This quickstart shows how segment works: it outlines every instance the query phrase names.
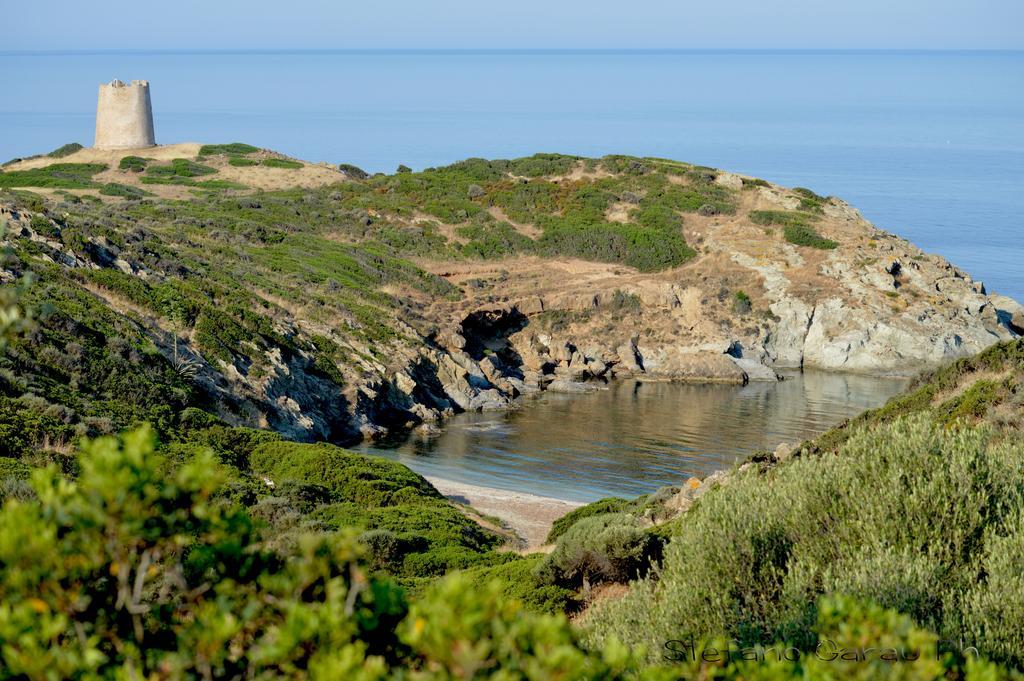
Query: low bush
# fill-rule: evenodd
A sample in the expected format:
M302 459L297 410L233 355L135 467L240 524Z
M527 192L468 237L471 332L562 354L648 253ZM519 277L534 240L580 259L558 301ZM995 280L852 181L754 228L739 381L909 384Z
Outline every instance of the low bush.
M20 460L8 457L0 456L0 482L5 481L9 479L22 480L28 479L32 468Z
M998 384L991 380L983 379L977 381L959 395L943 402L935 408L935 417L936 421L947 427L952 427L957 420L969 420L973 421L985 415L991 407L998 403L1001 393Z
M92 188L97 186L91 177L107 168L106 164L70 163L62 163L29 170L0 172L0 188L30 187L76 189Z
M489 222L482 224L473 224L457 228L458 235L469 240L458 247L462 254L471 257L490 259L499 259L518 253L529 252L533 246L533 240L519 232L506 222Z
M808 226L816 217L808 214L796 212L771 210L755 210L749 212L749 218L754 224L763 225L794 226Z
M153 196L153 194L142 189L134 186L117 183L106 183L99 190L100 195L113 196L128 198L141 198L149 196Z
M423 478L402 465L382 458L365 456L326 444L304 444L283 441L264 443L256 447L250 455L250 467L257 473L278 482L292 480L322 485L343 499L370 507L395 505L397 495L405 490L409 490L403 500L404 504L415 499L432 500L443 499L439 492Z
M157 184L193 184L193 178L214 174L218 171L212 167L181 158L177 158L166 164L155 165L151 163L146 169L145 174L141 179L142 183Z
M32 215L30 222L30 226L32 230L41 235L50 238L59 238L61 234L60 228L52 221L43 215Z
M118 166L120 170L125 170L138 173L143 172L149 164L149 160L138 156L129 155L121 158Z
M266 167L285 169L301 169L304 165L300 162L288 159L272 158L267 158L262 161L262 165Z
M811 214L798 212L776 211L750 211L749 218L753 223L761 225L776 225L783 226L785 239L795 245L827 250L836 248L839 243L823 237L816 232L810 224L819 218Z
M750 297L744 291L740 290L734 294L732 307L734 313L744 315L749 313L752 308L752 303Z
M661 542L643 528L639 519L626 513L606 513L577 520L559 539L555 548L537 567L535 573L542 582L568 588L589 590L592 586L606 582L625 582L644 576L660 555Z
M787 241L795 245L809 247L824 250L829 250L834 249L838 246L838 242L823 237L810 227L802 225L787 225L784 229L784 236Z
M453 570L497 562L507 555L493 552L504 540L501 536L482 527L444 499L429 499L408 491L397 494L386 507L375 507L352 501L332 491L334 502L317 508L310 513L310 520L320 528L339 531L353 529L366 533L387 532L393 535L394 545L388 535L370 534L370 541L377 542L374 564L394 575L406 578L436 577Z
M535 554L521 558L517 557L495 565L472 568L464 572L475 590L486 591L493 584L498 584L503 598L519 600L529 610L544 613L570 613L581 607L575 591L554 584L546 583L538 578L536 572L544 556Z
M796 187L792 190L800 197L801 205L801 210L817 213L823 212L823 207L830 199L819 195L809 189L801 187Z
M242 143L231 143L227 144L202 145L197 156L202 157L216 155L234 155L234 156L251 154L260 150L256 147Z
M370 175L360 168L354 165L345 163L341 163L338 167L341 172L352 178L359 180L366 180Z
M237 167L248 167L257 166L261 163L259 160L242 157L230 157L228 161L229 165Z
M48 153L47 156L51 158L62 158L78 152L84 148L82 144L75 142L77 143L71 143L65 144Z
M778 467L767 478L753 474L742 475L701 497L680 524L667 548L657 582L643 582L622 600L602 607L588 619L598 640L613 635L628 642L658 645L666 638L735 637L740 644L783 639L805 649L815 644L813 603L821 596L845 594L897 610L948 640L962 641L999 661L1020 665L1019 626L1011 624L1024 609L1024 589L1011 596L1009 547L1018 545L1024 501L1024 444L995 438L989 429L965 427L949 431L923 415L855 429L833 457L806 457ZM965 593L976 607L964 609Z
M582 506L559 518L554 521L546 539L547 544L554 543L579 520L597 515L620 512L632 506L634 502L619 497L610 497Z

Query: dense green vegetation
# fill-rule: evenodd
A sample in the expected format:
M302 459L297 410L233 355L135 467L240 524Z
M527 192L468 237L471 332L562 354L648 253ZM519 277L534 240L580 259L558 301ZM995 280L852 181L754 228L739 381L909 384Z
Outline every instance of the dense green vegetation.
M117 183L107 183L99 189L99 194L110 196L117 196L127 198L141 198L153 195L151 193L134 186Z
M98 185L91 179L93 175L106 169L106 165L102 164L70 163L58 163L31 170L12 171L0 172L0 188L17 187L37 187L79 189L91 188Z
M215 155L242 156L254 153L260 150L257 147L242 143L230 143L224 144L203 145L199 151L199 157L203 157Z
M138 156L129 155L121 158L118 165L120 170L128 170L134 172L141 172L146 169L149 163L149 160Z
M681 212L730 213L736 210L730 192L712 183L715 175L694 171L681 164L614 157L598 160L548 154L510 161L467 160L447 167L367 179L370 191L359 197L361 206L408 215L417 208L447 223L470 223L459 233L471 240L461 248L464 254L479 257L503 257L525 252L623 263L647 272L680 265L696 254L683 240ZM599 164L622 175L552 182L550 176L569 172L579 163L591 164L593 172ZM515 222L533 225L541 235L534 241L492 215L491 208L503 211ZM610 221L606 215L613 204L626 200L631 206L629 222ZM669 177L687 178L684 184L670 182Z
M179 158L173 160L166 164L158 164L152 163L147 166L141 181L146 184L195 184L194 178L214 174L218 171L212 167L186 159Z
M628 641L653 641L674 635L701 639L723 634L748 645L758 641L786 640L806 650L816 645L812 605L820 595L846 594L906 613L918 624L951 640L963 639L988 655L1019 665L1022 593L1011 585L1015 562L1007 558L1024 546L1020 520L1024 507L1024 447L994 441L994 434L981 429L946 430L917 418L854 432L835 458L805 458L772 471L767 480L756 474L739 475L727 488L704 496L679 525L667 549L658 582L636 587L628 597L593 616L593 630L598 639L613 633Z
M286 169L299 169L303 167L303 163L296 161L287 159L273 158L274 157L264 159L261 164L266 167Z
M216 500L223 479L210 455L201 453L180 466L154 454L150 432L142 428L120 442L111 438L92 443L81 451L81 475L71 484L52 468L34 476L31 489L39 499L8 503L0 513L0 675L4 678L113 678L117 677L210 678L255 678L300 677L382 679L404 671L422 678L464 678L467 667L487 676L500 670L529 669L533 678L618 678L633 663L628 654L613 646L604 657L582 651L564 619L531 614L488 591L470 591L460 579L443 583L410 606L400 589L386 579L368 574L361 563L361 553L348 537L300 537L293 557L287 558L259 545L257 525L243 509Z
M202 200L162 201L117 184L103 186L123 200L104 204L96 198L3 191L0 200L32 215L26 224L51 243L15 238L2 266L19 284L0 287L0 662L0 678L192 677L483 678L1011 678L1010 672L957 652L935 655L939 637L977 647L983 657L1011 667L1022 666L1024 518L1024 342L1003 344L926 376L906 394L804 445L786 462L764 453L677 512L678 487L633 500L607 499L578 509L553 525L551 553L519 556L495 522L443 498L428 482L402 465L328 445L291 442L244 395L215 388L230 373L259 379L286 367L307 373L322 412L339 417L352 373L419 339L406 328L420 323L414 301L462 295L458 289L414 265L410 258L502 258L522 253L582 257L655 269L675 266L691 256L680 229L686 214L730 214L739 196L714 184L715 170L657 159L589 159L547 154L509 161L469 160L443 168L373 177L321 189L206 195ZM924 650L919 659L892 664L878 655L842 666L815 658L711 661L672 656L664 642L691 640L704 649L763 645L812 651L824 642ZM810 229L825 198L801 189L802 209L751 215L760 224ZM146 163L143 177L194 182L213 175L202 162ZM618 292L610 307L626 314L640 305L635 295ZM248 148L224 144L206 152L244 161ZM39 181L68 180L57 165L31 173ZM745 292L722 290L739 312L752 304ZM89 183L94 172L73 166L68 174ZM319 431L314 437L339 440L350 433ZM237 427L260 417L268 429Z
M817 218L814 214L805 212L767 211L751 211L749 215L752 222L763 225L776 225L783 226L786 240L796 245L826 250L834 249L838 246L837 242L824 238L815 231L811 225ZM809 208L808 202L813 202L820 211L820 202L825 198L810 199L802 195L802 203L805 210Z
M784 227L784 236L788 242L801 246L805 246L818 249L827 250L835 249L838 245L836 241L825 238L820 235L810 227L801 225L788 225Z

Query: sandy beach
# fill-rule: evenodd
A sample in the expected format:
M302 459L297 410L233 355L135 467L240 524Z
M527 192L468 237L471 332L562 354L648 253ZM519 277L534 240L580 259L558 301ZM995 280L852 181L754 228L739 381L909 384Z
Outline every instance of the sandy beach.
M527 542L527 548L534 549L542 546L554 520L585 504L514 491L478 486L435 477L427 477L428 481L452 501L470 505L482 514L499 518Z

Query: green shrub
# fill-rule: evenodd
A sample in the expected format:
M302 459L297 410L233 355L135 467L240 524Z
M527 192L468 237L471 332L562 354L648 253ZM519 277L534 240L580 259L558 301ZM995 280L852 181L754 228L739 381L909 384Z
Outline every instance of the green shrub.
M18 459L0 456L0 481L11 479L22 480L28 479L29 475L31 471L31 467Z
M257 147L242 143L230 143L226 144L203 145L200 149L198 154L200 158L207 156L218 155L227 155L231 156L246 155L260 151Z
M554 543L579 520L597 515L622 512L634 503L622 498L610 497L582 506L559 518L554 521L546 539L547 544Z
M787 225L784 229L784 236L787 241L796 245L825 250L829 250L834 249L838 246L837 242L823 237L810 227L801 225Z
M784 227L784 236L787 241L796 245L828 250L836 248L838 243L820 236L809 224L816 219L816 216L806 213L779 211L751 211L749 215L752 222L761 225L779 225Z
M271 158L267 158L262 161L263 166L274 168L289 169L301 169L304 165L300 162L288 159Z
M349 176L358 180L366 180L370 175L360 168L354 165L346 163L341 163L339 166L339 170Z
M547 153L539 153L532 156L513 160L507 163L507 171L513 175L523 176L533 178L546 176L561 175L569 172L575 165L579 157Z
M624 582L644 576L660 553L660 542L645 530L635 516L622 513L606 513L578 520L560 537L554 550L537 566L535 574L543 583L572 588L588 588L604 582Z
M983 379L977 381L959 395L944 402L935 408L935 420L947 427L952 426L957 420L964 419L974 420L983 416L999 401L1000 393L998 384L992 380Z
M795 187L792 191L800 197L801 206L801 210L817 213L822 213L824 204L828 203L829 199L819 195L809 189L801 187Z
M639 312L642 308L642 300L638 294L625 292L617 288L613 293L611 300L607 302L607 307L614 311L627 312Z
M528 252L532 249L533 241L528 237L522 234L507 223L501 222L491 222L483 224L473 224L460 227L456 230L458 235L469 240L458 247L462 254L471 257L490 259L497 259L520 253Z
M846 597L822 598L809 614L817 640L815 646L799 648L784 640L745 645L722 638L695 642L684 639L668 640L661 651L678 678L720 679L725 681L803 679L832 679L836 681L860 679L876 679L936 681L953 678L977 679L1020 678L987 662L972 658L965 660L955 645L940 641L937 635L920 627L910 618L895 611Z
M401 464L380 458L361 455L327 444L304 444L282 441L262 443L253 450L250 457L250 465L254 471L275 481L294 480L322 485L343 499L373 507L391 505L396 494L409 487L416 497L427 500L443 498L430 483Z
M394 552L379 546L380 551L373 554L376 565L392 574L402 577L436 577L453 570L497 562L507 555L493 552L504 540L500 535L485 529L444 499L425 498L408 487L390 499L391 505L380 507L369 506L362 502L354 502L332 490L332 498L341 500L315 508L309 518L321 528L339 531L353 529L364 532L387 532L394 535ZM371 540L384 544L387 536L372 535Z
M230 157L228 161L229 165L237 167L248 167L257 166L261 163L259 160L242 157Z
M220 190L224 189L233 190L242 190L247 189L247 185L228 180L217 179L195 182L184 182L179 184L187 184L200 189L213 190Z
M302 540L300 557L287 563L259 549L252 523L243 511L209 501L219 482L214 466L201 457L166 476L161 460L154 455L151 433L141 429L121 441L102 439L83 449L81 477L73 484L48 471L35 485L41 501L8 504L0 514L0 592L5 614L0 620L0 659L7 674L32 678L112 677L127 668L142 677L165 675L180 678L210 674L247 677L293 675L299 670L323 668L350 678L385 668L381 655L396 649L395 627L406 611L399 592L385 581L368 581L359 570L355 548L348 541Z
M418 598L400 628L401 640L424 660L423 664L428 673L424 678L442 679L475 678L571 679L575 680L635 678L636 666L630 651L613 644L601 651L587 653L580 646L573 630L561 615L539 615L525 611L519 602L502 598L500 585L495 584L483 589L475 589L467 577L460 575L443 580ZM670 679L667 674L650 678Z
M139 173L145 170L148 165L149 161L142 157L131 155L120 158L121 159L118 166L120 170L127 170L133 172Z
M106 164L67 163L49 165L42 168L19 171L0 172L0 188L23 187L32 187L77 189L92 188L97 184L91 180L92 176L106 169Z
M740 290L734 294L732 307L734 313L744 315L749 313L752 308L752 302L749 296L744 291Z
M805 213L771 210L755 210L749 212L749 218L754 224L763 225L796 226L806 226L817 217Z
M30 226L34 231L43 236L51 238L59 238L61 233L61 229L45 216L36 214L32 216L30 220Z
M578 609L580 605L575 592L567 588L542 582L535 573L544 556L535 554L493 565L471 568L463 573L471 581L473 589L481 592L491 588L491 584L498 584L503 598L519 600L527 609L537 612L554 614L572 612Z
M84 148L82 144L75 142L77 143L71 143L65 144L48 153L47 156L53 158L62 158L68 156L77 152Z
M127 198L141 198L149 196L153 196L153 194L142 189L134 186L115 183L106 183L99 190L99 194L110 196L117 196Z
M218 171L214 168L182 158L177 158L164 165L149 165L141 181L147 184L181 184L188 185L195 184L193 178L214 174Z
M622 600L599 609L588 619L598 640L614 635L628 642L656 645L666 638L735 637L741 644L774 639L814 647L813 605L818 597L845 593L901 612L948 640L962 640L999 660L1019 665L1019 653L1007 657L994 610L986 616L987 560L997 560L999 539L1016 530L1024 502L1024 447L1018 442L994 440L991 430L972 428L949 430L933 425L930 418L920 416L854 430L834 457L806 457L777 467L768 478L747 473L702 496L680 524L665 553L658 581L643 582ZM963 594L970 590L978 609L973 616L990 623L984 627L961 620ZM1005 595L1006 583L996 579L990 588ZM1014 607L1023 608L1024 591L1019 591Z

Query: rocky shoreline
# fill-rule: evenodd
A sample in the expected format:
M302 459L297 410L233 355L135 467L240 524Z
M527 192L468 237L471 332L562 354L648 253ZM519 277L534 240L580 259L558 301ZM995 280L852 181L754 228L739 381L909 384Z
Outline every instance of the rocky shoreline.
M845 202L718 171L701 179L733 197L734 210L726 215L710 210L687 213L681 229L696 255L678 267L648 272L615 263L533 255L503 259L409 259L424 274L460 293L455 297L398 287L387 294L401 299L383 339L374 341L350 331L350 319L308 319L301 307L267 292L255 292L270 317L259 344L242 345L219 355L201 349L196 330L178 331L163 318L88 277L76 277L84 290L118 313L130 316L172 364L187 368L190 379L220 407L220 416L231 424L270 428L299 441L326 440L346 444L418 428L429 431L455 412L509 409L518 398L545 390L572 393L592 391L619 377L729 384L779 380L777 370L809 368L880 375L910 376L1024 334L1024 307L1009 298L988 293L985 286L945 260L871 224ZM153 285L193 273L164 268L134 241L117 244L105 235L88 236L73 245L59 240L60 226L44 214L7 205L0 208L10 238L29 242L42 260L66 270L110 270ZM835 247L806 247L782 237L772 221L811 214L817 236ZM600 178L581 161L567 176L545 178L550 187L579 186ZM627 219L639 196L626 191L604 216L611 223ZM387 216L399 226L422 234L422 213ZM434 227L458 242L460 225L434 222ZM689 186L684 175L667 175L668 185ZM364 227L383 217L367 213L360 218ZM513 223L523 235L536 234L532 226ZM14 274L0 270L0 277L13 281Z

